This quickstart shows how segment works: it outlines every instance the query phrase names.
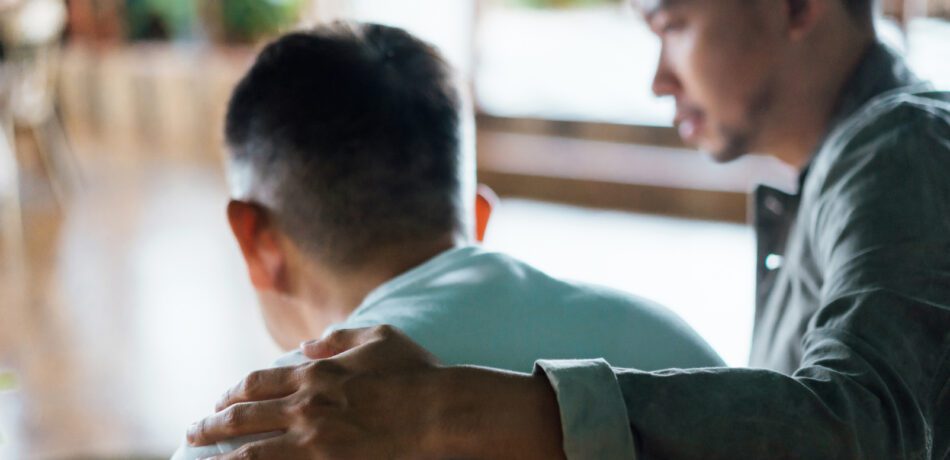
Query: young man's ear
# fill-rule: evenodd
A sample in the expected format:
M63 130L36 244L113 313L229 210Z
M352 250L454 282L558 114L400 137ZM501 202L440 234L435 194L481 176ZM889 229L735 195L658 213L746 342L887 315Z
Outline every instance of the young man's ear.
M252 285L259 291L270 291L282 293L287 291L287 258L280 244L278 231L274 226L264 208L256 204L242 201L232 200L227 205L227 214L231 229L239 245L247 266Z
M799 40L807 35L814 29L819 20L826 12L828 0L785 0L785 4L788 16L788 36L794 40Z
M476 233L476 240L480 243L484 241L484 237L493 211L499 200L499 199L492 189L482 183L477 186L475 213Z

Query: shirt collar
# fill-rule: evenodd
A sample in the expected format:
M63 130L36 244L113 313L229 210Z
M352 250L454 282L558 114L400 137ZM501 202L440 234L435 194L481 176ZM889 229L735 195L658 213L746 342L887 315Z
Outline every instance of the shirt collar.
M365 310L375 304L410 285L426 279L433 274L442 273L457 260L465 259L480 251L480 247L473 245L466 245L449 249L435 256L421 264L387 281L371 291L351 314L351 317L357 313Z
M869 101L877 96L895 89L922 83L907 66L903 58L885 44L875 41L865 52L861 60L844 85L837 102L825 135L824 140L841 124L852 116ZM799 191L803 185L811 165L810 161L802 170L799 176Z

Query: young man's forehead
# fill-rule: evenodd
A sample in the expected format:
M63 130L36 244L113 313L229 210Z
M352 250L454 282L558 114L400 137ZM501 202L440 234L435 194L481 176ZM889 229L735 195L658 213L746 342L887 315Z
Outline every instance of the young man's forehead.
M648 18L661 11L686 4L691 3L697 0L632 0L633 6Z

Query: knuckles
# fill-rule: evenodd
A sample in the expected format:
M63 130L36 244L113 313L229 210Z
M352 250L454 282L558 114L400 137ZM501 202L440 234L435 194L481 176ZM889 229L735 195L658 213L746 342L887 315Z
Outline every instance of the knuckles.
M320 379L324 379L341 374L346 370L341 365L336 362L331 360L324 359L322 360L318 360L302 365L302 369L303 377L308 381L315 381Z
M339 349L342 344L346 342L346 337L350 335L352 331L344 329L340 329L333 332L325 338L323 340L324 344L328 345L331 349Z
M239 391L241 396L248 399L253 399L253 397L259 393L264 384L265 379L263 371L254 371L249 374L241 383Z
M326 409L335 405L334 401L324 394L319 392L310 393L298 395L289 405L287 410L290 416L300 419L307 420L307 424L312 424L328 411Z
M385 340L391 339L399 335L399 331L393 326L384 324L379 326L374 327L372 331L374 336L380 339Z
M194 424L188 431L187 436L189 443L197 445L202 445L206 442L205 436L205 432L207 428L207 422L204 418Z
M246 408L247 406L239 404L239 405L230 406L221 413L220 417L222 428L229 433L233 433L243 424L246 419Z
M235 452L233 457L237 460L256 460L264 458L260 448L256 446L250 444L241 447Z
M400 331L396 328L390 325L383 324L383 325L374 326L370 328L357 330L342 329L333 332L322 341L331 349L341 352L354 345L352 338L369 337L378 340L386 340L394 338L400 335Z

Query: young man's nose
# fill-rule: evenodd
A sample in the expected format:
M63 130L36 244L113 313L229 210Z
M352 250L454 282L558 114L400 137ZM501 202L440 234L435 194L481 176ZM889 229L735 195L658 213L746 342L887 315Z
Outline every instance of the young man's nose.
M679 91L681 87L677 78L667 62L665 52L661 52L657 65L651 88L653 92L657 96L675 96Z

